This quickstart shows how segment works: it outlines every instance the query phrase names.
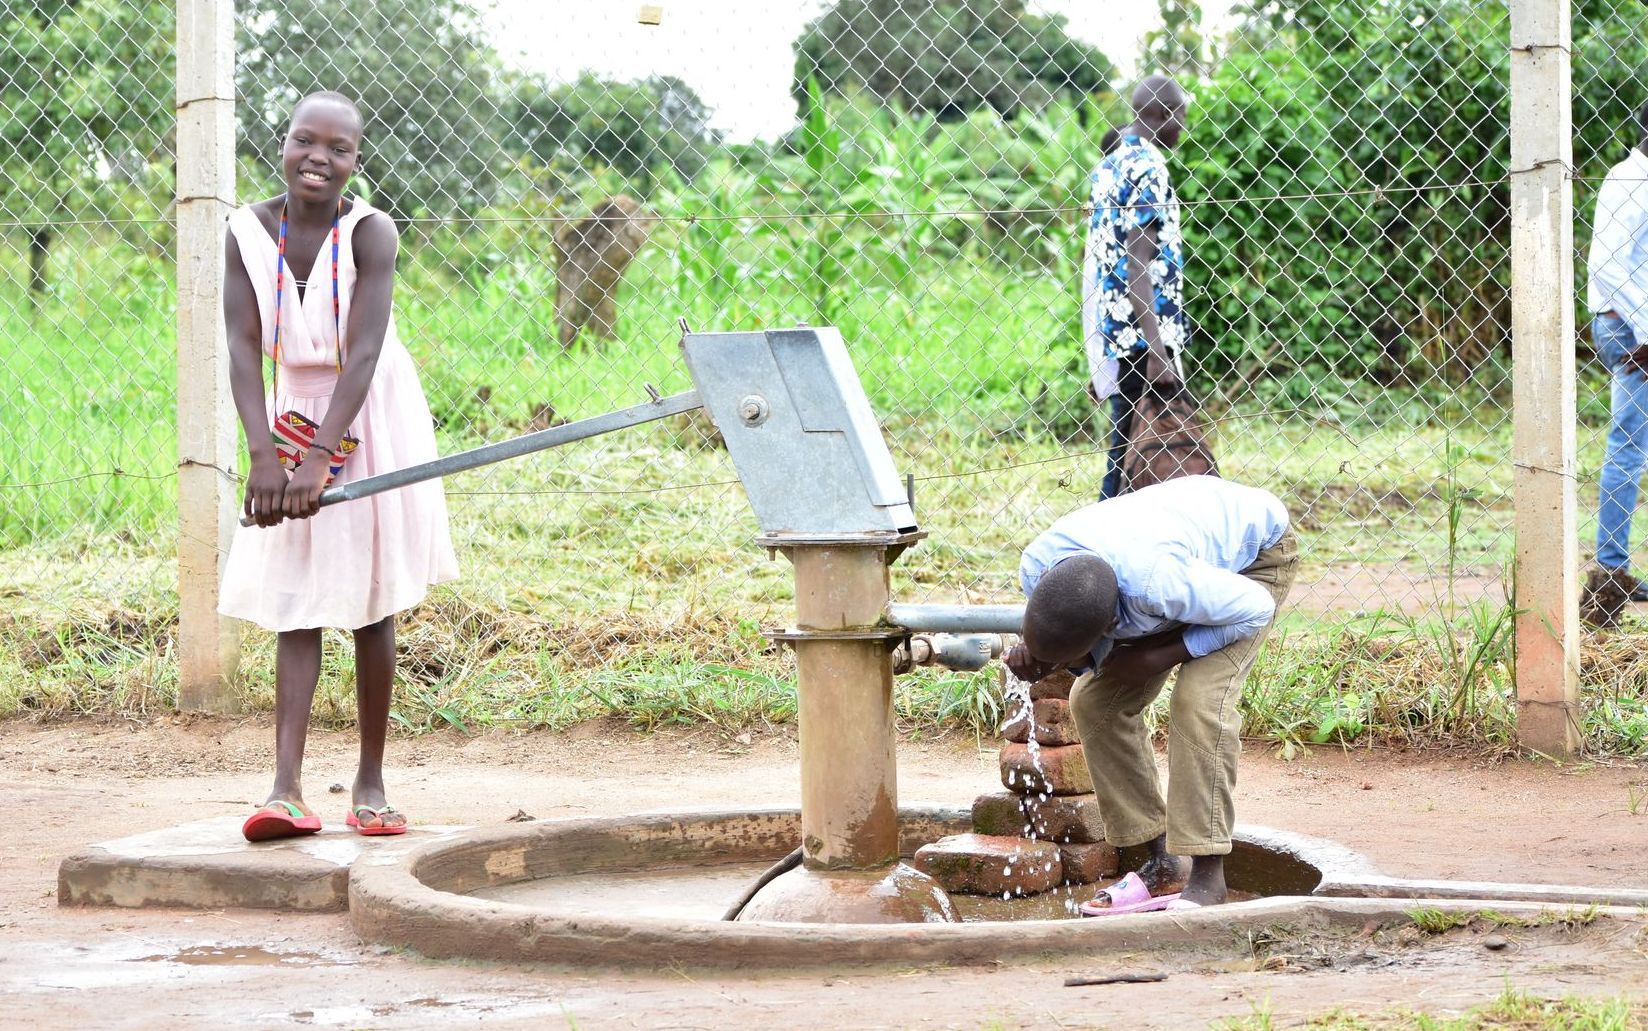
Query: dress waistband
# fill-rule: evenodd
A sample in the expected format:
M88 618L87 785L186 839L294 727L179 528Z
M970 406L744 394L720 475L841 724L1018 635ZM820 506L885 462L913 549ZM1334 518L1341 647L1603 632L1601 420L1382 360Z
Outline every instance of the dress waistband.
M292 366L281 365L279 369L279 391L298 397L329 397L335 389L339 376L338 370L332 365Z

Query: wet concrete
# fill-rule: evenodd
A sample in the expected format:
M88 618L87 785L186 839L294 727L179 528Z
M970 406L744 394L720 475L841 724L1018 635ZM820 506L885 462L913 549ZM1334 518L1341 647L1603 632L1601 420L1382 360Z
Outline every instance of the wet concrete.
M586 1008L525 990L510 996L438 986L437 994L406 992L403 983L392 996L363 985L362 1000L343 1002L337 992L319 1001L313 992L293 989L298 979L358 976L348 971L374 959L348 947L282 947L227 940L188 944L177 935L147 935L94 945L50 946L34 957L39 974L0 979L0 996L10 1006L27 1005L31 999L56 998L59 1020L33 1026L56 1027L152 1027L180 1020L180 1026L202 1026L199 1013L183 1014L171 1009L180 993L216 993L224 1012L211 1026L280 1027L426 1027L432 1022L471 1024L483 1019L514 1018L528 1022L570 1017ZM91 1017L64 1013L83 995L111 992L137 993L130 1006ZM21 964L0 944L0 961L15 969Z
M571 918L583 914L597 913L616 918L718 920L740 895L769 865L763 861L712 866L549 877L480 889L471 893L473 897L528 907L546 915ZM1008 898L951 892L950 899L962 922L987 922L1077 919L1079 905L1095 895L1095 885L1066 885L1033 896ZM1252 892L1232 892L1232 901L1248 901L1260 896Z
M716 866L548 877L479 889L471 893L476 898L527 906L542 913L569 917L596 911L613 917L652 917L670 919L717 920L769 866L767 862L745 862Z
M305 966L329 962L323 956L312 952L281 952L254 945L195 945L172 952L136 957L133 961L175 963L187 966Z

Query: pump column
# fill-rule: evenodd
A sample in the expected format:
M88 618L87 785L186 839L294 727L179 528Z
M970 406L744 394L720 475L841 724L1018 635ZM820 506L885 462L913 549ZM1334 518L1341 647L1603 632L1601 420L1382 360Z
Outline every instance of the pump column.
M772 637L790 642L797 654L801 776L802 866L772 881L745 906L739 919L802 922L944 922L958 919L947 895L931 878L900 862L891 648L906 632L886 625L890 563L921 534L868 533L811 538L779 534L762 535L760 543L783 552L795 571L796 626Z

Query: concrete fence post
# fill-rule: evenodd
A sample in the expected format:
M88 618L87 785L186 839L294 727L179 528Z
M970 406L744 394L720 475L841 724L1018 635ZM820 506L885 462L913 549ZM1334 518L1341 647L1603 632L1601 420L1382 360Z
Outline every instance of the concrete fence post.
M224 229L235 197L234 139L235 129L233 0L177 0L177 225L176 242L177 316L178 536L180 709L231 712L239 706L234 682L239 652L239 624L216 613L219 589L228 547L236 522L239 493L235 472L239 453L221 308Z
M1515 579L1518 739L1525 749L1553 756L1568 756L1580 748L1578 712L1578 555L1575 470L1576 420L1570 0L1510 0L1512 315L1514 426Z

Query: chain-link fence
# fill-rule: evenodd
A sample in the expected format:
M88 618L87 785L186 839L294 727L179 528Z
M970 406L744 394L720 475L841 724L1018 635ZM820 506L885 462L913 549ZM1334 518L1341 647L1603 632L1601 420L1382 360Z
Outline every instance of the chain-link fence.
M279 145L293 101L313 89L342 89L366 112L360 195L395 217L403 235L395 306L447 452L689 387L677 347L679 319L700 330L831 324L841 329L931 537L895 567L895 593L909 600L1014 601L1018 549L1053 518L1096 496L1106 467L1108 416L1090 399L1078 308L1089 182L1107 130L1128 122L1127 91L1144 72L1172 73L1191 96L1188 131L1169 161L1183 223L1188 380L1205 402L1222 474L1278 492L1303 534L1305 562L1285 643L1330 665L1351 641L1372 662L1383 637L1482 648L1497 671L1483 682L1508 707L1507 620L1511 558L1509 14L1503 2L1267 2L1236 6L1164 0L1136 46L1126 17L1050 0L798 0L791 4L536 4L417 0L325 6L241 0L236 12L239 199L280 193ZM0 582L11 585L4 663L26 681L84 681L163 696L174 678L165 649L175 590L172 226L172 3L142 0L8 2L0 21L0 121L7 173L0 187L0 419L7 444L0 493ZM718 665L777 664L753 628L784 619L790 571L750 545L755 526L712 426L686 418L456 477L446 484L465 576L410 617L408 682L437 711L463 692L513 700L499 718L536 720L535 693L729 678ZM1632 146L1648 61L1643 10L1574 5L1575 166L1582 254L1598 178ZM1581 539L1592 541L1607 386L1581 340ZM1326 701L1305 731L1373 716L1364 702ZM256 644L243 670L255 694L269 679Z

